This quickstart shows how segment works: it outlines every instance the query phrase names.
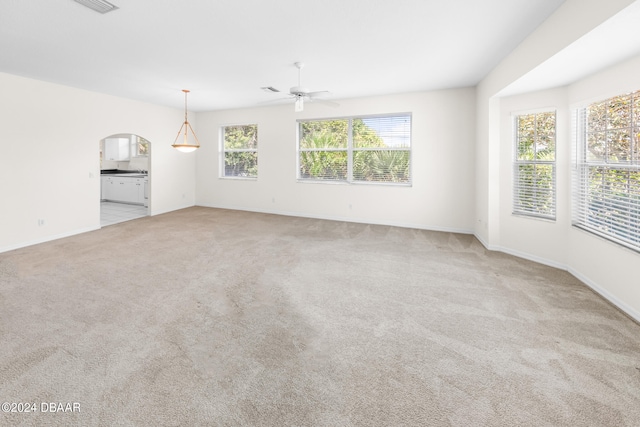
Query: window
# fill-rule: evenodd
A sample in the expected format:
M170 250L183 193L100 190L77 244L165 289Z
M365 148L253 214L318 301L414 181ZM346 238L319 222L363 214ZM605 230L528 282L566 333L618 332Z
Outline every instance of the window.
M136 157L144 157L148 156L149 152L149 141L139 136L135 136L135 140L134 155Z
M515 146L513 213L555 219L556 211L556 164L556 145L555 141L556 129L556 119L555 112L545 112L534 114L520 115L515 117Z
M223 177L250 177L255 178L258 174L258 137L257 124L249 125L227 126L221 128L221 136L223 157L222 174Z
M299 179L308 180L352 182L393 183L410 184L411 132L411 116L407 114L395 115L345 118L340 119L305 121L299 121Z
M633 249L640 250L640 90L592 104L577 111L576 164L574 174L574 224L580 227Z

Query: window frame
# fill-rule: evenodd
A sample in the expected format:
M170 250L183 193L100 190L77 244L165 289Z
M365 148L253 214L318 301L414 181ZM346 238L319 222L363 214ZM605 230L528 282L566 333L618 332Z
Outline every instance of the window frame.
M640 179L632 181L631 174L640 174L640 89L581 104L573 110L574 149L573 156L573 203L572 222L573 226L633 251L640 252ZM595 108L599 105L608 103L626 96L630 96L629 126L609 128L609 115L605 115L605 128L591 133L604 132L604 153L601 160L589 158L589 136L588 108ZM624 130L629 130L629 161L609 161L609 130L614 133ZM604 182L607 176L616 177L621 170L628 174L627 184L629 189L626 197L616 198ZM590 173L601 173L602 180L599 186L590 180ZM627 228L614 221L627 215ZM616 183L614 179L607 184ZM632 217L637 218L634 224ZM599 187L602 191L594 191ZM638 197L634 203L634 196Z
M148 157L149 151L150 142L141 136L136 135L136 140L133 146L133 153L132 157Z
M309 119L300 119L296 120L296 176L297 182L304 183L316 183L338 185L383 185L412 187L413 183L413 120L412 113L408 112L400 112L398 113L391 113L362 115ZM409 159L408 163L408 182L381 181L371 181L354 179L353 173L354 153L359 151L401 151L408 152ZM388 147L384 148L374 147L354 147L353 136L353 119L367 119L399 117L407 116L409 120L409 131L408 129L409 140L408 147ZM347 144L345 148L301 148L302 124L308 122L338 121L341 120L347 120ZM307 178L301 176L301 152L345 152L347 157L346 179L339 179Z
M219 142L220 140L219 149L220 154L219 169L219 178L224 179L256 180L258 179L259 173L259 132L257 123L244 123L240 124L229 124L221 125L219 129ZM244 176L240 175L226 175L226 153L242 153L244 152L255 152L256 158L256 174ZM227 128L247 127L248 126L255 126L256 130L256 148L229 149L225 148L225 132Z
M512 176L512 204L511 202L512 215L551 221L556 221L557 217L557 123L557 109L553 108L540 109L525 111L512 114L513 137ZM533 115L535 124L539 115L544 115L552 113L554 122L553 131L553 160L542 160L538 159L528 160L519 159L520 145L519 118ZM528 187L520 185L520 167L525 165L533 166L535 170L540 166L551 166L551 192L552 204L550 213L541 212L541 206L537 205L531 209L525 209L522 203L520 203L519 191L528 189L534 194L533 199L536 199L540 188L536 185ZM537 143L540 139L537 133L537 127L534 123L534 134L533 140L534 148L534 153L537 154ZM546 191L543 187L542 191Z

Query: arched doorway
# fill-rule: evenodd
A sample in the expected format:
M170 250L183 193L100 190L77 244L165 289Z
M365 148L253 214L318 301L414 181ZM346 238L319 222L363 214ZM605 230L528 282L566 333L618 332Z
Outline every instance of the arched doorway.
M149 172L151 149L151 145L149 141L138 135L126 133L112 135L104 138L100 142L100 165L101 175L100 198L100 223L102 227L142 217L149 215L150 196L149 179Z

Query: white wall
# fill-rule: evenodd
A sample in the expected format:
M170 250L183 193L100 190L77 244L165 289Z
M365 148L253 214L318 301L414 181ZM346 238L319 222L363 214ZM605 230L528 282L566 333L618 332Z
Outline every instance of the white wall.
M572 152L574 144L571 131L571 110L577 106L640 89L640 56L565 87L508 97L500 100L501 113L499 202L499 215L500 243L493 248L564 269L569 271L633 317L640 320L640 254L571 226L572 199L571 194ZM540 109L555 109L557 113L557 221L539 220L511 214L513 181L512 166L514 149L512 115Z
M637 58L614 67L565 87L505 98L498 97L501 91L570 45L633 2L628 0L595 1L567 0L559 9L493 70L477 87L476 204L475 234L488 248L503 251L568 270L640 322L640 254L623 248L571 226L570 214L571 204L570 161L571 143L569 115L571 106L579 102L605 98L627 91L640 89L640 69ZM557 107L558 113L558 217L555 222L536 221L511 215L512 192L512 135L510 114L514 111L540 108Z
M569 0L482 81L476 90L470 88L345 100L337 110L309 103L302 114L295 114L291 105L200 113L191 120L203 146L194 154L179 153L170 146L183 118L183 111L156 106L0 73L0 251L99 228L99 139L118 133L134 133L151 141L151 213L157 214L197 204L209 206L450 231L473 232L490 248L499 249L567 269L640 321L640 255L570 226L569 106L640 88L640 59L636 58L565 87L500 99L498 93L626 6L634 0ZM301 183L296 180L296 120L400 112L413 113L413 185L409 187ZM558 108L558 219L554 222L546 222L511 216L511 112L545 107ZM250 181L219 178L219 129L220 125L258 123L260 178Z
M567 261L567 236L571 221L571 187L571 145L570 118L565 87L543 91L501 99L499 167L499 223L500 245L494 245L493 249L499 249L516 254L524 254L527 258L566 269ZM514 140L513 115L525 114L540 111L556 111L556 192L556 221L540 219L519 215L513 215L513 178Z
M629 250L586 232L572 227L568 235L568 260L569 270L635 318L640 321L640 253ZM604 99L632 91L640 90L640 56L639 56L568 86L568 95L569 105L573 106Z
M496 95L501 91L588 33L621 10L633 3L635 0L566 0L564 4L544 22L495 68L489 73L477 87L477 111L476 174L476 204L475 235L488 247L500 247L500 174L500 100Z
M0 73L0 180L0 252L98 228L100 227L99 210L100 186L99 141L105 137L119 133L139 134L151 142L150 186L151 194L151 213L156 214L194 205L195 198L195 156L179 153L170 146L183 118L183 111L119 98L6 74Z
M319 104L306 104L304 113L295 113L292 104L269 107L220 111L198 114L198 135L203 147L197 153L197 184L196 201L197 205L321 218L463 232L469 233L473 230L474 195L475 90L470 88L345 100L339 100L340 107L332 108ZM412 167L413 180L412 187L381 185L297 182L296 174L296 120L374 114L412 112ZM219 128L224 125L258 123L259 177L256 181L220 178Z

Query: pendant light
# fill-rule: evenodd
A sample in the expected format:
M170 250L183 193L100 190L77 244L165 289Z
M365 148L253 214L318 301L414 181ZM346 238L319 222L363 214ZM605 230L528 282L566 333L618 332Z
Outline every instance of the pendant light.
M184 122L181 127L172 146L178 150L186 153L194 151L201 146L191 126L188 121L187 116L187 95L189 92L189 90L182 90L185 94L185 118ZM182 133L183 139L181 143L177 143L179 138ZM189 129L193 138L189 141L188 133Z

